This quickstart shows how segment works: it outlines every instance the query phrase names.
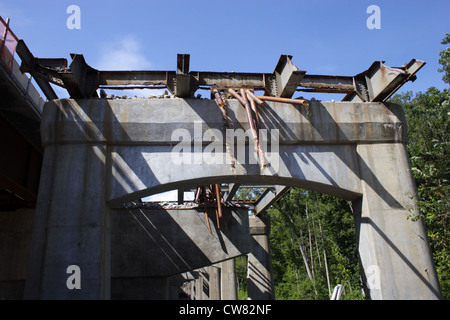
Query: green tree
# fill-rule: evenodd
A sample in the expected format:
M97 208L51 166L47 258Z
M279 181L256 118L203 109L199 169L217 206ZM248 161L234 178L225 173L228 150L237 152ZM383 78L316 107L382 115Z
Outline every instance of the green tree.
M438 71L444 73L443 77L443 81L446 83L450 83L450 47L448 47L444 50L440 51L440 56L439 63L443 66ZM446 32L446 35L442 41L441 40L441 44L445 45L450 43L450 34Z
M340 284L345 285L345 292L341 299L362 299L354 226L353 215L346 201L318 193L294 188L267 212L271 219L271 241L275 294L278 299L297 299L308 300L329 299L335 285Z
M235 264L238 289L238 300L247 300L248 296L247 289L247 256L240 256L235 258Z

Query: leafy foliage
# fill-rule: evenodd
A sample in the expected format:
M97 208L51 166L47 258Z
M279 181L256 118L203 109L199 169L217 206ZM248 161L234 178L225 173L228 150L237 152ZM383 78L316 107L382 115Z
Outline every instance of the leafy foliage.
M330 196L294 188L273 207L267 212L271 219L271 236L272 259L276 299L299 299L303 300L314 299L329 299L335 285L344 284L346 289L341 299L362 299L361 286L359 275L356 243L353 218L349 205L344 201Z
M441 51L440 53L440 57L439 62L442 66L438 71L444 73L443 80L446 83L450 83L450 47L445 48L447 49ZM441 44L445 45L450 43L450 34L446 32L446 35L442 41L441 40Z

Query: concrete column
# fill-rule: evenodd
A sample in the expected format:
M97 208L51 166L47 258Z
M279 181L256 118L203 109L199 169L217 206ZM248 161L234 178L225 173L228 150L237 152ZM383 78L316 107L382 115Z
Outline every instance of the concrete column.
M272 268L270 244L269 240L270 228L270 221L268 217L264 216L259 217L255 216L249 217L250 233L250 252L248 255L248 267L247 271L248 275L247 283L248 295L248 300L270 300L274 299L274 291L272 279Z
M358 145L357 150L360 169L363 197L353 203L361 267L363 278L367 286L367 291L372 299L441 299L441 292L430 249L424 224L421 219L415 220L419 213L416 206L417 195L414 180L411 173L406 147L401 143L394 144L374 144Z
M209 279L209 299L212 300L221 300L221 289L220 285L221 283L220 278L221 270L219 267L215 266L211 266L206 269L208 269Z
M221 300L237 300L238 296L237 291L237 283L235 267L235 259L232 259L221 262Z
M59 144L46 145L32 238L25 293L25 299L110 299L110 225L109 221L110 213L105 200L105 189L104 184L106 180L105 159L106 148L102 143L82 144ZM68 266L77 266L78 270L68 270ZM80 287L71 287L79 283Z
M207 300L209 299L208 294L208 281L205 277L204 273L199 271L198 274L198 278L194 281L196 282L195 289L195 300Z

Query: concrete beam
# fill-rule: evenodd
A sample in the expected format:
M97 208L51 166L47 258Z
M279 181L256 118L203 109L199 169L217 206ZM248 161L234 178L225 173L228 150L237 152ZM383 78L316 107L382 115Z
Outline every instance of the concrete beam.
M203 153L205 146L215 141L208 130L214 129L216 133L226 137L222 114L211 100L183 99L154 99L120 100L93 99L80 101L74 100L58 100L50 102L46 105L42 123L42 137L44 145L71 145L99 143L108 145L107 165L109 174L106 182L110 203L116 206L148 195L178 188L214 183L248 183L296 186L303 185L353 201L360 193L358 159L355 150L355 143L406 142L406 130L401 108L394 105L370 104L311 102L308 115L306 109L288 104L268 103L260 111L261 126L271 133L278 133L278 141L267 141L266 160L271 165L262 170L256 160L252 163L241 157L240 152L249 153L251 148L244 141L237 142L234 148L235 167L231 168L225 146L217 150L217 160L205 167ZM237 101L229 101L230 116L236 128L248 129L245 111ZM180 136L174 133L183 133L181 139L189 144L188 158L173 157L181 152ZM191 153L191 147L195 147L196 153ZM176 168L177 174L171 173Z
M280 199L288 192L291 187L287 186L276 186L273 188L268 188L258 200L258 201L255 205L255 215L258 216L264 212L272 205L278 201Z
M180 142L180 136L174 136L174 132L189 134L194 143L208 144L215 141L215 136L204 134L211 129L219 130L224 137L225 131L222 112L213 101L205 99L140 99L118 100L97 99L77 100L59 100L47 102L46 113L42 120L45 124L43 132L43 144L60 143L106 142L110 145L138 144L145 145L175 145ZM262 130L279 130L279 143L283 145L304 144L341 144L393 142L407 142L407 136L404 115L400 106L391 104L311 101L308 109L290 104L273 102L267 102L259 112ZM234 124L234 130L240 129L249 130L245 111L237 100L228 100L230 121ZM79 127L80 121L84 121L83 127ZM53 125L58 121L58 126Z
M228 189L229 189L224 197L224 201L226 202L231 201L238 190L240 186L240 184L238 183L231 183L228 185Z
M212 233L209 233L203 208L199 209L173 210L152 210L144 208L134 208L130 209L112 210L112 277L116 278L133 277L166 277L217 263L249 252L248 210L224 208L223 217L220 222L222 228L218 228L214 210L210 208L209 217Z

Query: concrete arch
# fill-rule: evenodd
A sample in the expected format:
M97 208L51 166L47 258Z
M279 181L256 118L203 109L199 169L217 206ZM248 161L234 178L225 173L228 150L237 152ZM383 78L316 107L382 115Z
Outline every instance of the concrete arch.
M280 147L282 156L277 160L280 164L276 173L271 172L269 167L265 172L261 172L259 165L244 165L240 168L232 171L229 164L217 165L209 165L207 170L203 164L188 164L175 170L170 160L170 152L151 152L152 147L134 147L132 153L126 153L116 149L112 156L113 161L111 178L112 190L109 202L113 207L149 195L180 188L192 187L214 183L240 183L296 186L311 190L325 193L349 200L353 200L361 196L360 180L358 176L359 171L355 146L341 146L337 147L325 146L318 147L314 146ZM136 163L135 159L143 158L143 163Z

